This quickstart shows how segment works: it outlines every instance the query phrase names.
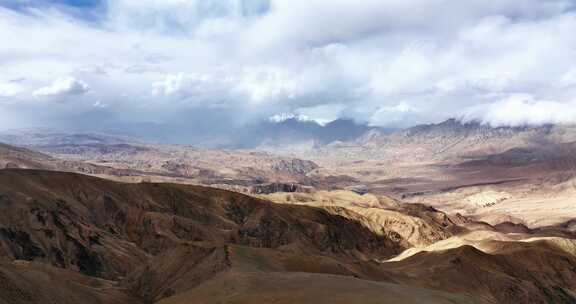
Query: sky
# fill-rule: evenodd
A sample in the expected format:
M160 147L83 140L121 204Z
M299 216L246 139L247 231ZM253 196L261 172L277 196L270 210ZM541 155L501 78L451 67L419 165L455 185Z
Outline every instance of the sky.
M161 137L171 134L176 138L221 134L278 115L302 115L321 123L343 117L373 126L402 127L435 122L454 117L466 121L478 121L495 126L576 122L576 0L146 0L0 0L0 129L43 127L90 131L132 132Z

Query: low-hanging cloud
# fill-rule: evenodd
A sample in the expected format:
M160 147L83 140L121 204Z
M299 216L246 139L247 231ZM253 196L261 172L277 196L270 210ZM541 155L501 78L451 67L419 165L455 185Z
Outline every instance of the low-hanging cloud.
M16 117L9 127L19 127L65 119L71 122L98 121L110 128L127 129L126 124L141 126L173 125L183 129L195 121L218 124L224 130L282 113L303 113L315 120L338 117L351 118L373 125L402 127L454 117L477 120L494 125L507 125L576 122L576 116L568 114L576 98L576 66L573 62L576 47L574 2L570 0L474 0L470 1L418 0L365 1L343 0L166 0L95 0L93 7L73 7L62 1L55 7L36 0L17 5L0 5L0 40L12 43L0 45L0 109ZM65 106L49 106L39 101L75 100ZM25 79L16 84L12 79Z
M509 126L520 126L550 124L567 124L576 122L576 102L560 102L548 100L537 100L533 96L525 94L517 94L496 102L484 105L477 106L469 110L462 116L462 120L467 122L472 121L490 125L494 127Z

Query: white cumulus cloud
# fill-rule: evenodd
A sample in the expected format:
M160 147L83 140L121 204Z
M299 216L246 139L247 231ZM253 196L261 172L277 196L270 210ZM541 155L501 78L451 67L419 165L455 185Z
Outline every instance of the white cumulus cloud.
M478 106L468 110L461 118L465 121L476 121L496 127L503 126L514 126L537 125L550 123L555 124L564 124L576 122L576 102L561 102L550 100L540 100L531 95L525 94L516 94L496 102L490 104Z
M82 95L88 92L90 88L84 81L69 77L62 78L56 79L53 83L48 86L42 87L34 91L33 95L37 97L56 97L73 96Z

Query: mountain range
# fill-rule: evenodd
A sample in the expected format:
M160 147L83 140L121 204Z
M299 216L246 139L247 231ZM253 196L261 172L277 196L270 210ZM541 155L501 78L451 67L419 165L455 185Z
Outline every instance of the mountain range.
M33 130L5 132L0 136L0 168L0 303L420 303L574 303L576 299L576 210L572 200L576 193L575 128L568 125L556 125L494 128L480 124L451 121L394 131L370 128L354 130L341 138L324 142L309 138L282 143L271 141L254 149L211 149L182 145L152 143L145 140L101 134L83 134Z
M573 299L576 263L574 240L566 238L524 235L515 235L516 242L489 225L475 224L463 218L453 220L430 208L412 208L410 217L429 224L447 244L438 251L422 251L409 256L397 256L410 244L390 226L377 231L345 209L278 204L223 190L174 184L125 184L77 174L31 170L5 169L0 171L1 207L0 250L1 298L6 303L54 302L65 303L214 303L222 301L237 303L274 301L281 303L332 303L367 300L376 303L489 303L493 302L570 303ZM445 223L437 226L426 213L443 215ZM483 235L501 235L502 240L482 240ZM476 230L476 241L468 231L475 226L484 226L484 230ZM52 279L59 288L50 288ZM450 245L459 240L464 246ZM449 236L458 232L459 238ZM381 207L382 212L393 210Z

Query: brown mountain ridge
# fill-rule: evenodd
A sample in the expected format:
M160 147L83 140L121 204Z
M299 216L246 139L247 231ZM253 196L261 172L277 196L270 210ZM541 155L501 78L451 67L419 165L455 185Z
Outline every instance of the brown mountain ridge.
M546 240L526 243L511 240L487 253L473 247L448 247L443 251L416 254L399 261L385 262L409 248L392 233L375 233L361 221L316 207L275 203L224 190L188 185L141 183L126 184L73 173L12 169L0 170L0 297L0 303L266 303L272 301L280 303L419 303L423 301L430 303L572 303L576 286L576 256L565 248L573 242L567 239L559 248ZM56 278L59 288L53 289L50 281Z

